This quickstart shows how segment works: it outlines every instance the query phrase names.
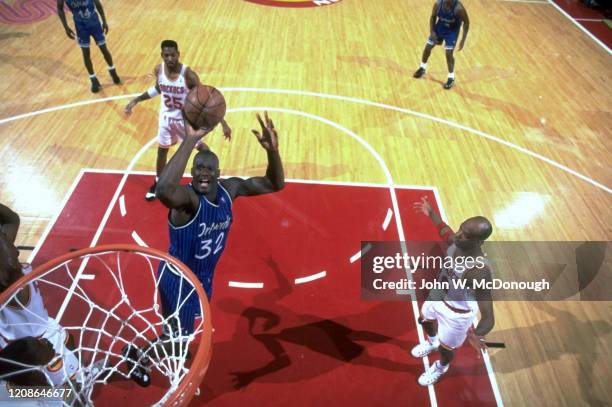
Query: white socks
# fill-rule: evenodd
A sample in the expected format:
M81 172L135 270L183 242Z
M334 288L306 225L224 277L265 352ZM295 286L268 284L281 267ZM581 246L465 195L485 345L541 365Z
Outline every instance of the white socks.
M425 63L421 62L420 64L420 68L426 69L427 67L427 63Z
M448 76L449 79L455 79L455 75L453 71L452 73L449 73Z

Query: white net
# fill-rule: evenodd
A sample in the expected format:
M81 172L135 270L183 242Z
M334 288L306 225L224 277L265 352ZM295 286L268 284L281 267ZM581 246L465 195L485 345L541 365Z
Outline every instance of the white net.
M63 405L89 405L136 401L138 405L179 405L188 401L196 390L207 367L210 356L210 319L207 300L196 277L176 260L155 250L129 246L128 250L101 248L78 252L41 271L37 269L25 288L14 291L0 305L0 337L4 338L0 355L0 379L11 385L56 385L55 389L64 389L62 394L54 393ZM160 282L172 275L173 290L183 294L169 297L160 295ZM36 304L41 297L44 304ZM51 388L39 388L48 392Z

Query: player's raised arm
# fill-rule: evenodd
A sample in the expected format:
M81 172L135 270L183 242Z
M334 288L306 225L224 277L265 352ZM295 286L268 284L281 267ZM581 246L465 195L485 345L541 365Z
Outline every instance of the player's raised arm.
M64 0L57 0L57 12L61 22L65 30L67 36L71 39L76 39L75 34L73 30L68 26L65 15L64 8Z
M265 111L265 123L259 114L256 115L261 127L261 133L256 130L252 130L262 147L266 150L268 159L268 164L265 176L253 177L246 179L232 178L222 181L223 185L228 191L233 199L239 196L251 196L258 195L280 191L284 188L284 172L282 163L278 148L278 135L273 123Z
M415 210L415 212L424 214L428 216L432 221L436 227L438 231L440 236L446 241L450 241L454 235L453 230L443 221L438 213L433 210L433 208L429 202L427 197L422 197L420 202L415 202L413 206Z
M198 197L194 191L180 185L180 183L190 156L195 146L210 130L195 130L185 119L185 124L186 136L176 153L165 167L158 180L155 192L160 201L167 207L171 209L183 209L189 212L197 210L198 204Z
M124 109L124 111L127 116L131 115L133 109L136 105L142 101L147 100L159 95L161 92L157 79L159 75L159 71L162 67L159 65L157 65L154 70L154 74L156 79L154 85L146 91L129 102Z
M8 239L11 243L14 243L16 238L17 232L20 224L20 220L19 215L6 206L0 203L0 231L5 234Z

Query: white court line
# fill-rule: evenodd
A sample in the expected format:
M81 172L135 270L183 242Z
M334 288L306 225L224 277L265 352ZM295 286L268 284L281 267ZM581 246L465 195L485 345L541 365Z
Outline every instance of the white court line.
M605 20L601 19L583 18L575 18L576 21L594 22L602 22Z
M127 212L126 211L125 200L124 195L121 195L119 199L119 203L121 215L124 218Z
M136 231L132 231L131 236L134 241L139 245L145 247L149 247L144 241L138 234Z
M354 263L356 261L361 258L361 256L369 251L372 247L373 246L369 243L367 244L350 258L350 263Z
M245 288L258 289L265 287L263 282L247 283L249 282L241 282L229 281L228 284L229 287Z
M378 107L407 114L426 119L460 129L472 134L482 137L523 153L547 163L561 170L577 177L607 192L612 194L612 189L572 169L544 156L495 136L483 132L457 123L430 115L390 105L352 97L306 91L265 88L229 87L227 88L219 88L224 92L244 92L267 93L286 94L317 97L344 101ZM130 95L116 96L108 98L98 99L73 103L23 114L3 119L0 119L0 124L41 114L70 108L85 105L104 102L110 100L117 100L136 96L139 94L132 94ZM587 31L585 32L597 41L610 52L608 48ZM584 31L583 27L572 19L572 21ZM554 3L549 3L552 4L559 9Z
M491 361L488 353L481 351L487 372L489 377L496 402L498 406L503 407L503 401L495 375L493 370ZM437 202L441 217L444 222L448 224L448 219L445 212L442 200L439 193L438 189L434 187L433 191ZM475 320L473 324L475 328L477 325L476 321Z
M385 219L382 225L382 229L386 231L391 220L393 213L391 209L389 208Z
M296 285L312 281L323 278L326 276L326 271L323 271L309 276L298 278L297 277L294 281Z
M96 276L92 274L81 274L80 279L85 280L94 280Z
M567 18L576 26L586 34L594 41L604 49L608 54L612 54L612 50L605 44L595 36L592 33L579 23L570 15L559 6L552 0L548 0L548 3L554 7L562 14ZM607 191L610 192L610 190Z

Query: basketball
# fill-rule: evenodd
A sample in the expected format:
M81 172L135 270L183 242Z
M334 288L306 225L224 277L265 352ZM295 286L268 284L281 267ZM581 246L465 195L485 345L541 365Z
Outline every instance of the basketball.
M188 93L183 111L186 119L195 129L202 128L212 128L218 124L224 117L226 110L226 104L223 94L217 89L211 86L199 84Z

